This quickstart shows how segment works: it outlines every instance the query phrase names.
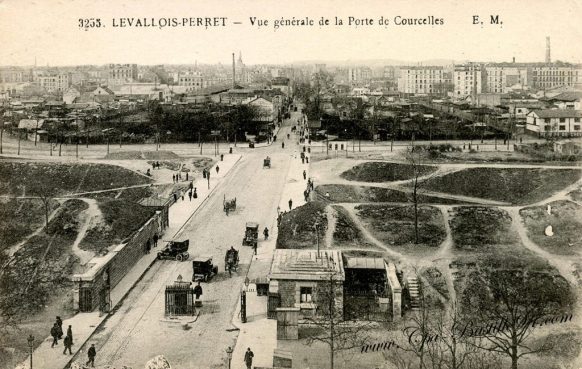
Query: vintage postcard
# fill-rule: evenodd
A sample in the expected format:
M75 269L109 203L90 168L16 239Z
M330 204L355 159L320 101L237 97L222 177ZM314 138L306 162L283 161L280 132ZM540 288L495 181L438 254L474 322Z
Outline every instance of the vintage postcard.
M258 0L0 0L0 369L282 369L582 369L582 0L405 1L353 0L292 1Z

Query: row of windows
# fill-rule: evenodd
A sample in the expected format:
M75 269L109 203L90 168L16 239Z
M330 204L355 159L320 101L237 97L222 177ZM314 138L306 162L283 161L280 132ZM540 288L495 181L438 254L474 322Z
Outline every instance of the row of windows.
M580 131L581 129L580 125L574 125L573 128L574 131ZM559 131L566 131L566 126L564 125L559 125ZM545 126L544 129L546 131L551 131L552 126Z
M551 123L551 118L544 118L544 122L547 123ZM566 122L566 118L559 118L559 122L561 123L565 123ZM574 122L577 123L581 122L580 121L580 118L574 118Z

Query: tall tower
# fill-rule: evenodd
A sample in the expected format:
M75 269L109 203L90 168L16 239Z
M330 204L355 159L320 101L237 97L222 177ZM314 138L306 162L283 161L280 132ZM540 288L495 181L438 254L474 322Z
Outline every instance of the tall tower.
M236 85L236 77L235 60L235 53L232 53L232 72L233 76L232 87L234 89Z
M546 38L546 52L545 63L550 64L551 62L551 51L550 42L550 38L548 35Z

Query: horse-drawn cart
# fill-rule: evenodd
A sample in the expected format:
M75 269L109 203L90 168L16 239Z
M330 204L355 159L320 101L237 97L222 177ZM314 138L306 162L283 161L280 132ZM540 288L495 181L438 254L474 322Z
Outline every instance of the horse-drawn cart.
M263 164L263 168L267 168L265 167L271 168L271 158L268 156L264 159Z
M225 271L229 271L229 274L232 270L237 271L239 263L239 255L238 251L233 248L227 250L225 257Z
M223 204L224 210L226 213L227 216L231 210L232 211L236 210L236 197L231 199L226 199L226 194L224 197Z

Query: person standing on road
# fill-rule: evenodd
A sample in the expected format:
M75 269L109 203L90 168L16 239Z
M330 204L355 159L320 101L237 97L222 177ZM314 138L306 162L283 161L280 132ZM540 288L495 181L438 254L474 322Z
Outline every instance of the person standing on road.
M254 354L249 347L246 352L244 357L244 361L247 367L247 369L251 369L252 367L252 363L254 355Z
M191 190L190 190L188 194L189 196L189 200L192 201L192 198L193 194Z
M200 282L198 282L198 283L194 288L194 293L196 297L196 300L198 300L203 293L203 291Z
M268 240L269 232L268 227L265 227L264 231L263 232L265 240Z
M282 149L286 148L285 147L285 145L283 141L282 143Z
M289 210L293 209L292 208L292 199L289 199L288 203L289 205Z
M67 350L68 350L70 355L72 355L71 346L72 348L72 339L71 337L67 335L64 339L63 344L64 342L64 349L63 354L67 355L66 354Z
M193 193L193 197L195 200L198 196L197 193L197 189L195 188L192 190L194 191Z
M303 177L305 181L306 179L306 172L304 169L303 173Z
M156 234L158 233L154 234L153 239L154 243L154 247L157 247L157 245L159 238L158 234Z
M71 345L73 345L73 338L72 327L70 324L67 329L67 336L70 337L71 341Z
M63 331L62 328L63 322L60 316L56 316L56 322L58 326L58 338L61 339L62 339L63 335Z
M216 167L216 173L218 174L219 173L219 169L220 169L218 165Z
M91 362L91 366L94 367L94 361L96 356L96 352L95 345L93 344L91 344L91 346L88 351L88 360L85 365L87 365Z
M53 326L50 331L51 336L53 337L53 341L51 347L51 348L58 344L58 340L59 330L58 323L55 322Z

